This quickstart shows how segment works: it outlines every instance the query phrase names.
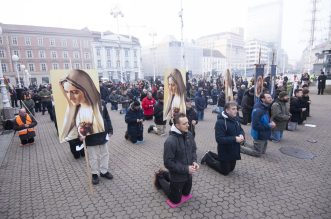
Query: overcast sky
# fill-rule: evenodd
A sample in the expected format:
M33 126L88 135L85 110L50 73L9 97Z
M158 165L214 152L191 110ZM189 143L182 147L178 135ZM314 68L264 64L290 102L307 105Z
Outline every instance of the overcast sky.
M178 16L181 6L181 0L86 0L82 1L74 0L2 0L0 18L0 22L8 24L17 24L60 27L68 28L81 29L87 27L92 30L101 31L109 30L116 33L117 31L116 21L109 13L117 4L125 16L119 19L120 26L119 32L125 34L131 34L139 38L143 46L151 44L152 40L148 33L153 32L157 33L157 41L164 39L166 35L172 35L180 40L180 20ZM262 0L183 0L184 18L184 39L195 39L201 36L229 30L230 28L239 26L245 28L246 24L248 6L254 2ZM299 59L304 48L307 44L309 33L310 24L309 20L311 16L310 12L311 0L284 0L283 34L282 45L289 55L290 60ZM319 0L319 9L317 25L317 40L321 40L326 37L331 11L331 0Z

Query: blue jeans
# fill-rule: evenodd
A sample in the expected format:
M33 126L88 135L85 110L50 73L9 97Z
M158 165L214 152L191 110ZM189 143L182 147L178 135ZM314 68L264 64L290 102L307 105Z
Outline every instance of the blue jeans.
M280 141L282 139L283 135L283 131L282 131L276 130L278 131L272 131L271 134L271 139L276 141Z
M203 110L201 111L197 111L198 121L200 121L204 119L204 111Z

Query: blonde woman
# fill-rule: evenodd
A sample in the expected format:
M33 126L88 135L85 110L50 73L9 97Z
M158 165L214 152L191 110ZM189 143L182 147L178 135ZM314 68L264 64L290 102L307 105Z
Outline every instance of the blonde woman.
M184 81L181 72L177 69L173 69L167 78L168 86L168 95L167 100L165 103L165 108L163 116L164 120L173 118L172 117L174 112L186 113L186 107L185 103L186 93L186 89Z

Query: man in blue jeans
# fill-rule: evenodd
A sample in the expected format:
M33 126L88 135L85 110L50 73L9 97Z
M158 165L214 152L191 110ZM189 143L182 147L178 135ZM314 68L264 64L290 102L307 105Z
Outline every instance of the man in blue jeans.
M270 121L269 114L269 108L273 100L270 94L266 93L262 93L259 97L259 100L255 104L252 112L252 116L251 135L252 136L254 145L251 147L247 147L241 144L241 153L253 156L260 157L261 155L266 153L267 144L269 139L271 135L271 130L275 128L276 124L272 121Z
M197 112L199 122L200 121L204 119L204 110L206 107L206 102L203 91L198 91L198 92L195 98L195 105Z
M271 140L276 143L277 143L281 140L283 136L283 131L287 129L286 128L288 122L290 118L290 115L287 103L289 101L289 97L287 93L288 92L283 91L281 92L280 92L276 101L272 104L271 109L271 120L275 122L276 126L271 132Z

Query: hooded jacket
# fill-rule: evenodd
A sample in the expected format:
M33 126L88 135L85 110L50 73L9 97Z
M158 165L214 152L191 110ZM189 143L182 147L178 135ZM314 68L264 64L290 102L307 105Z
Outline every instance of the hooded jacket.
M265 105L259 100L254 106L254 108L252 112L252 119L251 132L251 136L256 140L267 140L269 139L271 134L271 130L269 112L269 107Z
M152 116L154 113L154 106L156 102L154 98L152 96L150 100L147 96L142 100L142 103L141 103L144 113L144 115L148 116Z
M226 112L223 111L222 113L218 115L216 124L215 125L215 135L216 141L218 145L218 154L219 160L224 161L228 161L239 160L241 159L240 152L240 144L236 142L236 136L242 135L244 136L245 134L237 118L232 118L228 116Z
M193 162L197 162L196 145L193 136L190 132L184 133L180 132L173 124L172 126L167 139L164 144L164 155L163 153L164 163L165 167L169 170L170 176L172 182L184 182L191 177L189 173L189 165L193 165Z
M201 91L199 91L196 96L195 99L195 106L198 112L199 111L203 111L205 109L206 103L205 98L202 96Z
M142 135L143 131L143 127L142 123L139 122L138 124L137 119L143 119L143 112L141 108L140 108L137 110L134 109L133 103L132 103L126 115L125 116L125 122L127 123L127 127L128 135L131 136L137 136Z

